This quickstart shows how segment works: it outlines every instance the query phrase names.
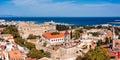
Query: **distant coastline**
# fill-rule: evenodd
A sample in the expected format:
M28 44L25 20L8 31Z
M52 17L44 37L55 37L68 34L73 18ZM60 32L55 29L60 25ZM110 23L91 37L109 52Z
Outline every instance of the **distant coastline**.
M51 20L58 23L72 24L85 26L89 26L101 24L110 24L119 26L120 24L117 22L120 22L115 20L120 20L120 17L0 17L0 20L3 19L7 21L26 21L24 22L29 21L33 21L38 24L40 24L44 22L50 22ZM116 22L119 24L111 23L109 22Z

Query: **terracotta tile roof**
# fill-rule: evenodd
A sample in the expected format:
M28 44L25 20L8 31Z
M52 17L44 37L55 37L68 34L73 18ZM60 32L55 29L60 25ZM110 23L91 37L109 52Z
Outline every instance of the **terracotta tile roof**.
M65 34L65 35L69 35L69 33L66 29Z
M15 58L19 58L17 59L23 58L22 55L19 50L13 50L8 52L10 59Z
M111 57L115 57L116 56L116 52L109 52L109 56Z
M120 58L116 58L115 60L120 60Z
M57 38L64 37L64 34L60 32L58 33L60 34L53 35L52 36L50 32L47 32L43 34L44 37L51 38Z
M50 60L46 57L44 57L39 60Z
M5 46L3 45L0 46L1 49L5 49Z

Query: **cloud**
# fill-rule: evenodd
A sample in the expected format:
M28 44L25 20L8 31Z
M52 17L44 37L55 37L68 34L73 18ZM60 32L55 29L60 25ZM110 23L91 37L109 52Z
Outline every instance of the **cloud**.
M4 9L0 9L4 12L1 13L5 12L9 12L9 14L14 14L22 16L73 16L71 17L75 16L73 17L88 16L86 17L93 16L120 16L120 4L105 3L97 4L93 3L95 4L82 4L78 3L80 4L77 3L76 5L75 1L67 1L59 2L55 2L52 0L12 0L9 2L13 5L11 7L11 4L9 8L8 6L7 8L3 10Z

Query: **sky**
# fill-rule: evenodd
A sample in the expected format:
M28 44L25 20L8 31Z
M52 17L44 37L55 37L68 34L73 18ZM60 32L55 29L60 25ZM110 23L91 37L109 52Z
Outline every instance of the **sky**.
M5 16L9 15L16 16L23 16L30 17L28 16L32 17L30 16L35 17L120 17L120 0L0 0L0 16Z

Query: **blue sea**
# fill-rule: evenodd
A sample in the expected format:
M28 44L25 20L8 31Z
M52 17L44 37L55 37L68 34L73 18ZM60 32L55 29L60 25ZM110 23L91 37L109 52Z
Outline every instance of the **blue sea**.
M44 22L48 22L52 20L53 21L59 23L65 23L79 25L88 25L88 26L100 24L109 24L116 25L120 25L120 17L0 17L0 19L3 19L7 21L33 21L38 24L40 24Z

